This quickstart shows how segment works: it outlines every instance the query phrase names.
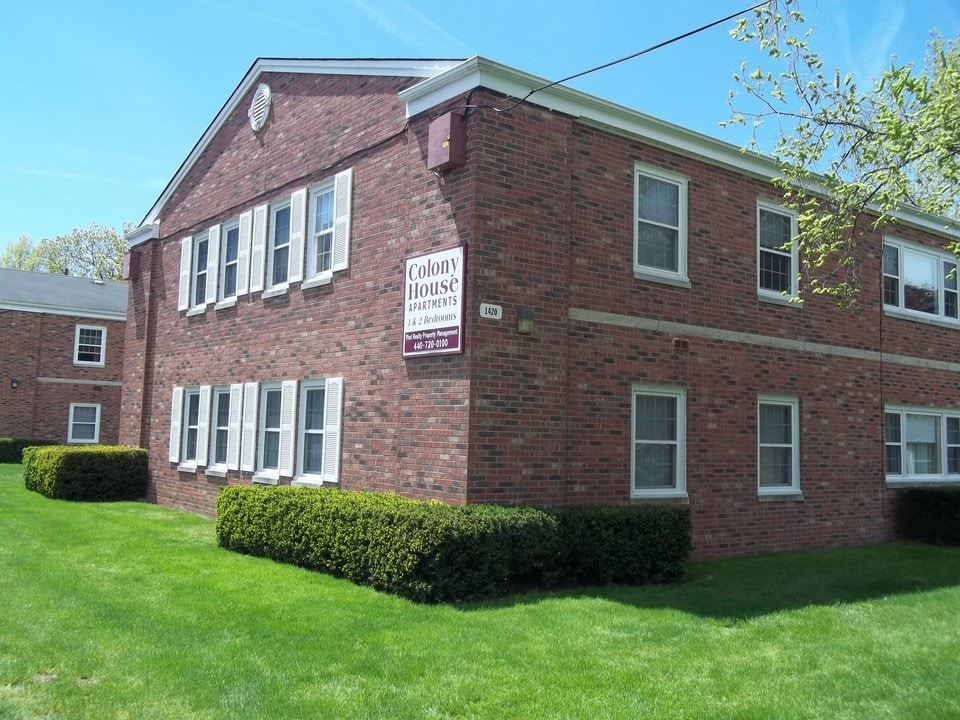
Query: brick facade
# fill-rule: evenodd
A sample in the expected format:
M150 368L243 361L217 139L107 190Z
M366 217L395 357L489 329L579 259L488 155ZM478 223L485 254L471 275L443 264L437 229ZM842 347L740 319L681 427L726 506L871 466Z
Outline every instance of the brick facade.
M889 536L897 484L885 480L883 417L888 404L958 409L953 329L883 313L880 290L882 234L868 231L860 260L865 289L858 313L839 311L829 298L804 296L802 305L770 301L757 293L757 202L778 195L759 173L679 147L587 122L558 100L554 111L528 102L505 114L490 109L508 104L499 91L456 86L445 103L405 119L418 78L314 73L256 73L253 79L270 85L274 101L268 125L255 136L246 119L251 91L240 94L151 217L156 224L134 237L141 275L131 283L126 340L121 440L150 449L151 499L209 515L221 484L252 482L251 472L210 473L202 466L185 471L168 458L173 388L344 378L339 485L459 503L623 503L644 501L631 496L634 386L683 388L686 403L685 494L661 500L690 503L698 557L881 540ZM178 311L181 240L348 168L353 171L350 265L327 285L305 288L297 282L277 297L249 292L227 308ZM466 246L465 351L457 356L402 358L404 263L406 258L457 245ZM687 178L688 283L661 283L634 274L635 164L672 171ZM758 495L758 397L795 397L799 407L799 492L782 496ZM426 168L429 121L450 108L459 108L467 125L467 166L439 175ZM921 223L896 228L897 238L935 249L946 241ZM533 311L534 333L517 333L519 310ZM480 319L481 302L502 306L502 320Z

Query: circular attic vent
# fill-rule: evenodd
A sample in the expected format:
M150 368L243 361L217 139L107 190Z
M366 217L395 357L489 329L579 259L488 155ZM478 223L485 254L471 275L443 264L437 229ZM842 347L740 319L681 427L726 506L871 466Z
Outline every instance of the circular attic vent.
M255 133L260 131L264 126L267 120L269 114L271 102L271 90L267 84L261 82L258 86L254 94L248 114L251 127Z

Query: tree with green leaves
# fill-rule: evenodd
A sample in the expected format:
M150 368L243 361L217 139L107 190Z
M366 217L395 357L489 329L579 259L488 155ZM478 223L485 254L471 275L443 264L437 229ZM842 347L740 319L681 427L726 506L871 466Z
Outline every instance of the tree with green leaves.
M45 239L36 245L26 236L22 236L0 254L0 267L83 277L118 280L122 279L122 266L126 245L122 234L117 233L114 229L92 224L88 229L75 229L68 234L57 236L51 239Z
M796 0L773 0L740 20L731 34L738 41L754 44L767 54L770 65L749 69L745 63L735 77L742 92L731 92L731 122L754 127L751 149L760 149L759 130L775 123L778 129L771 154L778 164L785 204L798 212L799 232L794 242L801 258L801 282L812 293L832 295L843 304L854 304L861 285L858 247L863 241L863 230L896 224L898 211L907 208L943 218L944 229L960 229L960 166L960 38L945 39L932 34L922 68L893 60L863 91L850 74L825 70L823 60L811 45L812 30L803 30L804 20ZM954 241L947 248L957 254L960 244Z

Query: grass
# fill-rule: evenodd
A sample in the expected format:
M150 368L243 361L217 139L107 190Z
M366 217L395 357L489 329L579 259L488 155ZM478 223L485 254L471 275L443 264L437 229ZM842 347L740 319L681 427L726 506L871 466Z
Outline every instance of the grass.
M330 577L219 550L208 519L140 503L82 504L51 500L23 490L20 465L0 465L0 686L0 718L138 718L591 718L960 718L960 550L895 544L692 563L686 583L674 586L592 588L586 591L532 595L467 606L420 606Z

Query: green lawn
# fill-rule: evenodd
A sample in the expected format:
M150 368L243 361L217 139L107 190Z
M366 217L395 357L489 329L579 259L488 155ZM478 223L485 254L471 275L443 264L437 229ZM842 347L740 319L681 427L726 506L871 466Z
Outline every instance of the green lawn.
M186 719L203 718L730 718L960 718L960 550L904 545L886 545L691 564L686 583L674 586L596 588L574 592L524 596L470 606L421 606L318 574L218 549L210 520L142 503L81 504L50 500L23 489L20 466L0 464L0 718Z

